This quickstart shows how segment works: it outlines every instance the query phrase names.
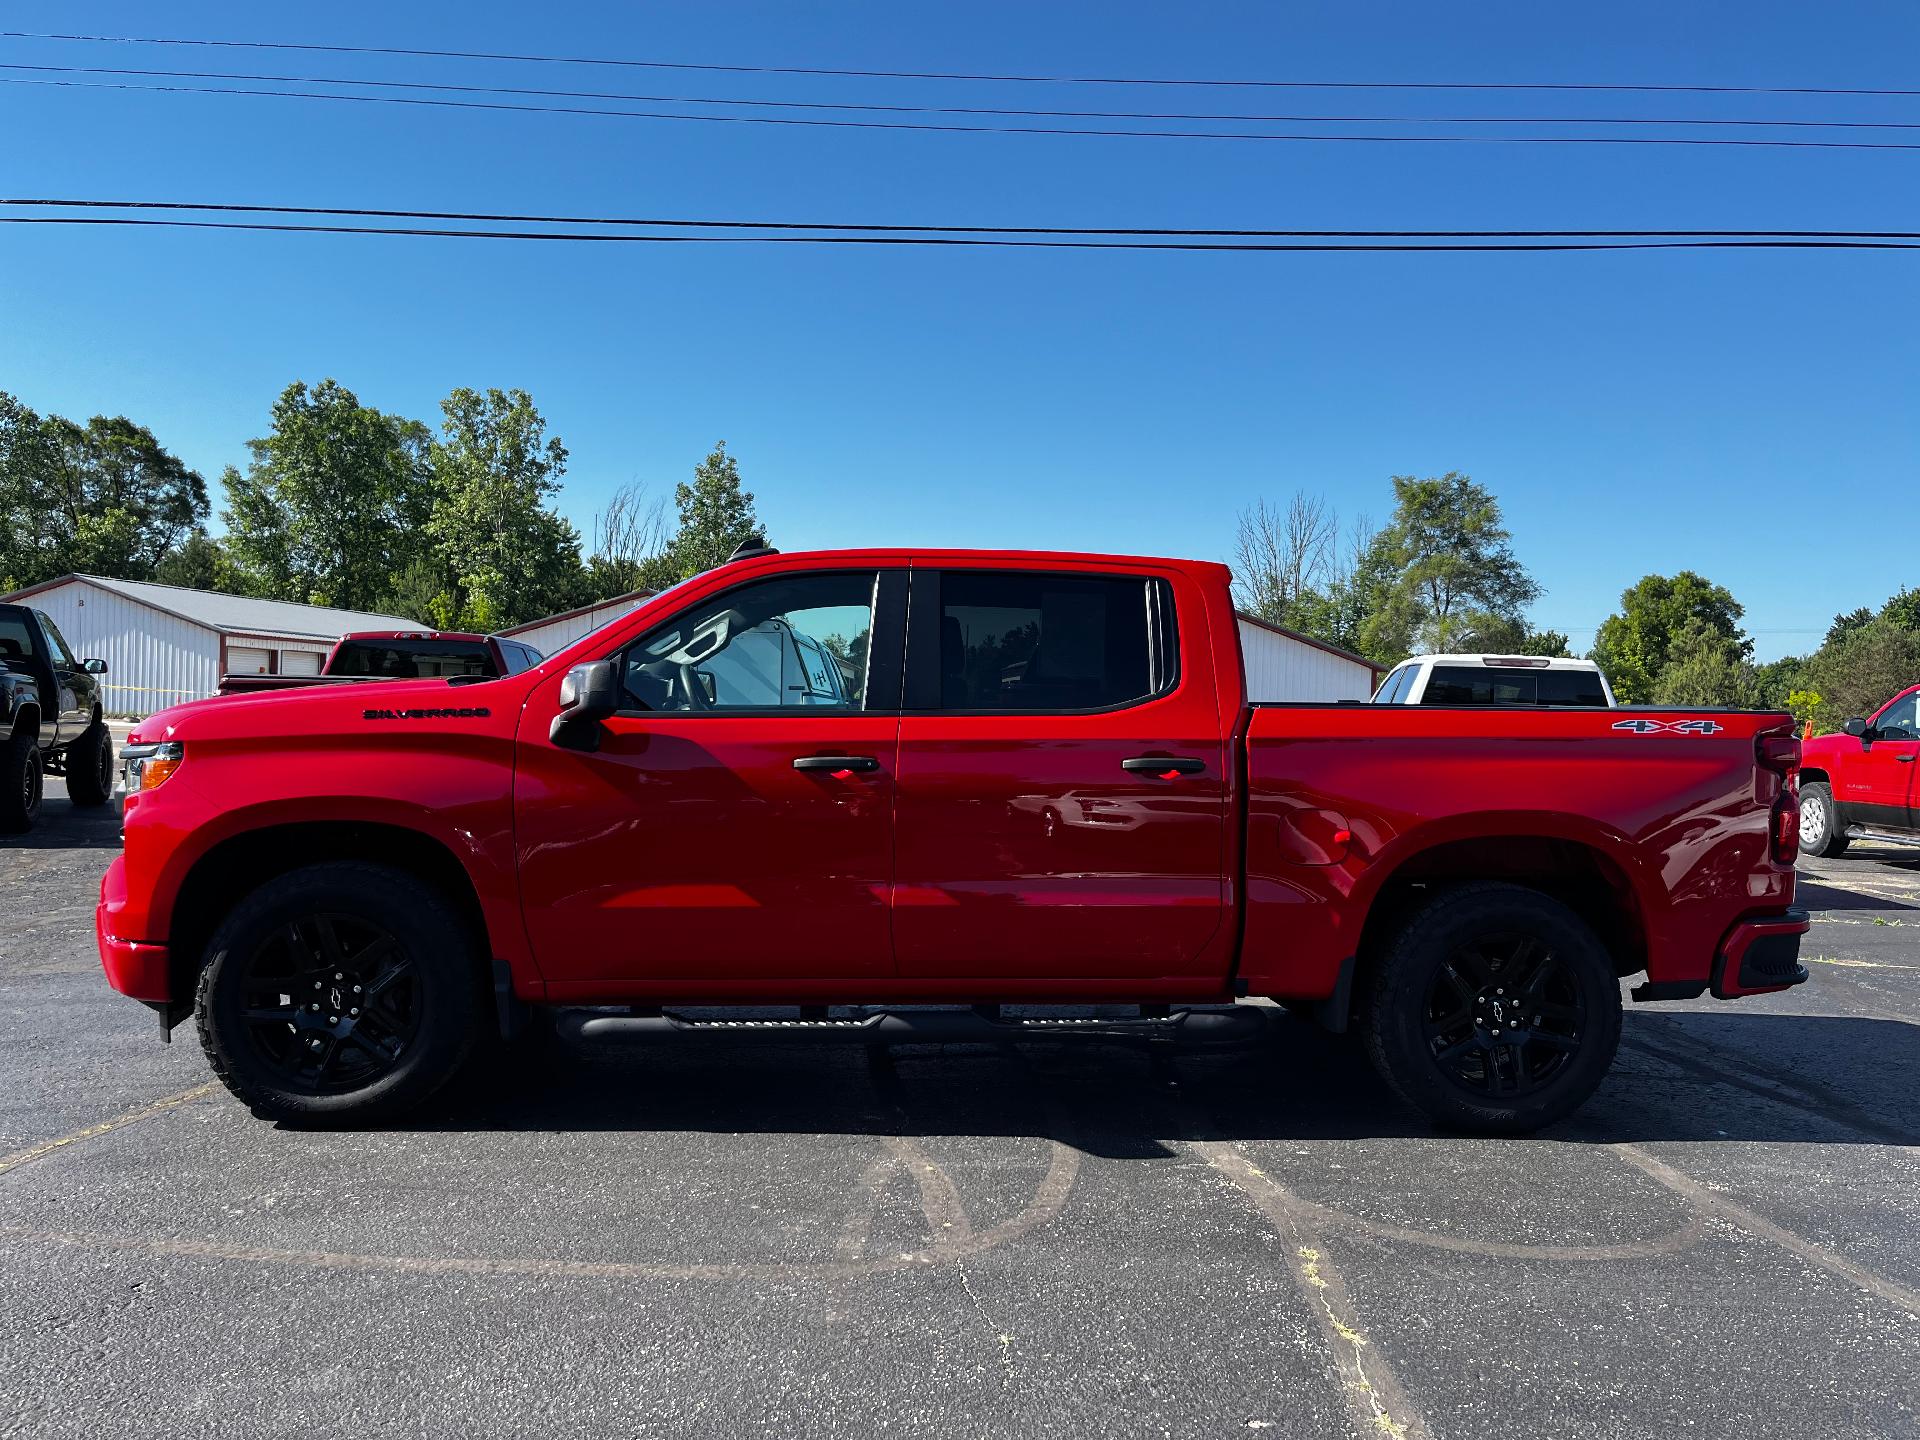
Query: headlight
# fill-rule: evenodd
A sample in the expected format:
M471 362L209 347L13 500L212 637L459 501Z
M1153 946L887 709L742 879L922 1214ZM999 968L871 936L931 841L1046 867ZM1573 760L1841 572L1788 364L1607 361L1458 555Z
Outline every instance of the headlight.
M122 775L120 788L123 796L131 796L156 789L172 775L184 760L184 744L180 742L129 744L122 748Z

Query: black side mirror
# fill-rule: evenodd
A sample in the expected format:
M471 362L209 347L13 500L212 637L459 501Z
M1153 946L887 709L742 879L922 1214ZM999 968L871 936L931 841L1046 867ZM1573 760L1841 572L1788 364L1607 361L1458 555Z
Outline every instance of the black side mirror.
M618 692L612 662L604 660L574 667L564 676L560 691L560 711L550 726L550 741L562 747L591 752L599 750L602 736L601 723L618 710Z
M96 658L87 658L82 661L82 669L90 674L101 675L108 673L108 665L104 660Z
M1842 727L1843 732L1850 736L1858 738L1866 738L1868 726L1867 719L1855 716L1845 720Z

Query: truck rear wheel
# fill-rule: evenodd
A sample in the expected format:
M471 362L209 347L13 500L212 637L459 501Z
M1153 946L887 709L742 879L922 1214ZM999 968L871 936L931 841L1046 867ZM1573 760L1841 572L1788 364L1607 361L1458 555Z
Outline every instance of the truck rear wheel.
M440 894L401 871L371 864L331 863L302 868L271 880L240 902L211 938L196 994L196 1023L202 1046L218 1078L260 1118L307 1123L350 1122L397 1114L424 1101L457 1072L481 1031L486 1014L477 949L460 917Z
M88 729L68 749L65 761L67 790L70 799L77 806L98 806L106 803L111 796L113 755L110 735L104 722L96 717Z
M1489 883L1445 891L1407 920L1372 970L1362 1021L1368 1048L1377 1071L1402 1098L1443 1126L1497 1133L1525 1133L1562 1118L1586 1101L1611 1065L1621 1033L1619 985L1609 955L1588 926L1558 900L1519 886Z
M41 755L36 742L30 737L11 737L0 742L0 831L17 833L30 829L39 813L44 787Z

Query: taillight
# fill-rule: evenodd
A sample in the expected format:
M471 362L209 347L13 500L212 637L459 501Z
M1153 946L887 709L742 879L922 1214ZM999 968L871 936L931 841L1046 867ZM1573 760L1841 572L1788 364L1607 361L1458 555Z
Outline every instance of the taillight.
M1799 840L1799 810L1791 789L1785 790L1776 801L1771 815L1770 842L1771 858L1778 863L1791 864L1797 859Z
M1755 744L1757 762L1765 768L1784 776L1797 772L1801 762L1801 740L1791 733L1772 732L1757 736Z

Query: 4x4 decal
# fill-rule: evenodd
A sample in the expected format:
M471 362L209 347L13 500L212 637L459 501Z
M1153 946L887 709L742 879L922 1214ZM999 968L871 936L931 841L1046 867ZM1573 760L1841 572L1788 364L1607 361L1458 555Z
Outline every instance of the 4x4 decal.
M1659 720L1648 718L1633 718L1614 722L1611 729L1642 734L1676 734L1709 735L1721 732L1724 727L1711 719Z

